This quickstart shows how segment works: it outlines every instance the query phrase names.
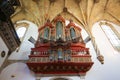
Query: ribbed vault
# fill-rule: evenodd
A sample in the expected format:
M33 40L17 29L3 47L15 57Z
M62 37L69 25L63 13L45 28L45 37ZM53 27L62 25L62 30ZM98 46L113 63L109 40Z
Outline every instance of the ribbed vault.
M106 20L117 24L120 25L120 9L119 11L120 5L120 0L20 0L21 6L20 6L16 8L16 12L11 16L13 22L15 23L16 21L23 20L28 20L33 22L39 26L43 25L48 17L51 21L59 14L61 14L64 18L68 20L71 19L75 22L80 25L84 28L89 31L91 31L92 25L96 22L102 20Z

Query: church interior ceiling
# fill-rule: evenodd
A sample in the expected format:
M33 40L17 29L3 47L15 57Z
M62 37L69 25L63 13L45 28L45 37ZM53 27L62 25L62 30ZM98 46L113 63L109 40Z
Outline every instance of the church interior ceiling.
M16 7L15 8L16 12L11 16L13 23L15 23L20 20L27 20L32 22L38 25L39 26L43 25L47 19L50 19L51 21L59 14L63 16L66 20L70 20L71 19L75 22L81 26L86 29L87 28L92 29L92 25L96 22L102 20L104 20L112 22L116 24L120 25L120 9L119 11L120 5L120 0L20 0L21 5Z

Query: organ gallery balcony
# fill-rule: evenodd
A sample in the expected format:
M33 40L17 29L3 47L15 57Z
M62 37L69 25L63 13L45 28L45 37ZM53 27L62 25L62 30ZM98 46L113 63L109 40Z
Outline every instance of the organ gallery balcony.
M35 53L29 56L30 58L28 62L27 63L27 64L31 70L38 74L67 74L65 73L70 74L81 74L85 73L84 74L90 69L93 64L92 59L91 61L91 56L84 51L80 51L82 52L72 52L71 55L70 55L66 53L65 52L62 56L62 59L59 59L58 56L60 56L55 54L57 53L53 53L51 56L48 52L33 52Z

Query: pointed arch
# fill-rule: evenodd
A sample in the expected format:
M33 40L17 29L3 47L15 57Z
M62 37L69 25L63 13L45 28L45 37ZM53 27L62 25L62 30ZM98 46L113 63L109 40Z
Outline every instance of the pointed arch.
M113 24L109 22L108 22L104 21L106 22L101 22L98 24L102 27L101 28L104 32L106 36L115 50L120 51L120 36L117 34L119 34L114 27L115 25L113 27Z
M21 38L25 35L26 29L26 27L20 27L15 31L17 31L18 37Z

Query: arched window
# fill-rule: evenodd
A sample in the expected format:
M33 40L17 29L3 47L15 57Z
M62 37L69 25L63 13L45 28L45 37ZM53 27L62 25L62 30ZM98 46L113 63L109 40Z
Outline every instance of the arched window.
M120 51L120 39L119 38L111 28L110 26L103 24L101 26L102 29L105 33L107 37L111 43L114 48L119 51Z
M49 28L45 28L44 33L44 37L45 39L49 39Z
M17 29L17 33L19 38L21 38L25 35L26 29L25 27L21 27Z
M74 39L76 36L75 29L74 28L70 28L70 31L71 39Z
M62 22L58 21L56 24L56 38L58 39L62 37L63 31L63 26Z

